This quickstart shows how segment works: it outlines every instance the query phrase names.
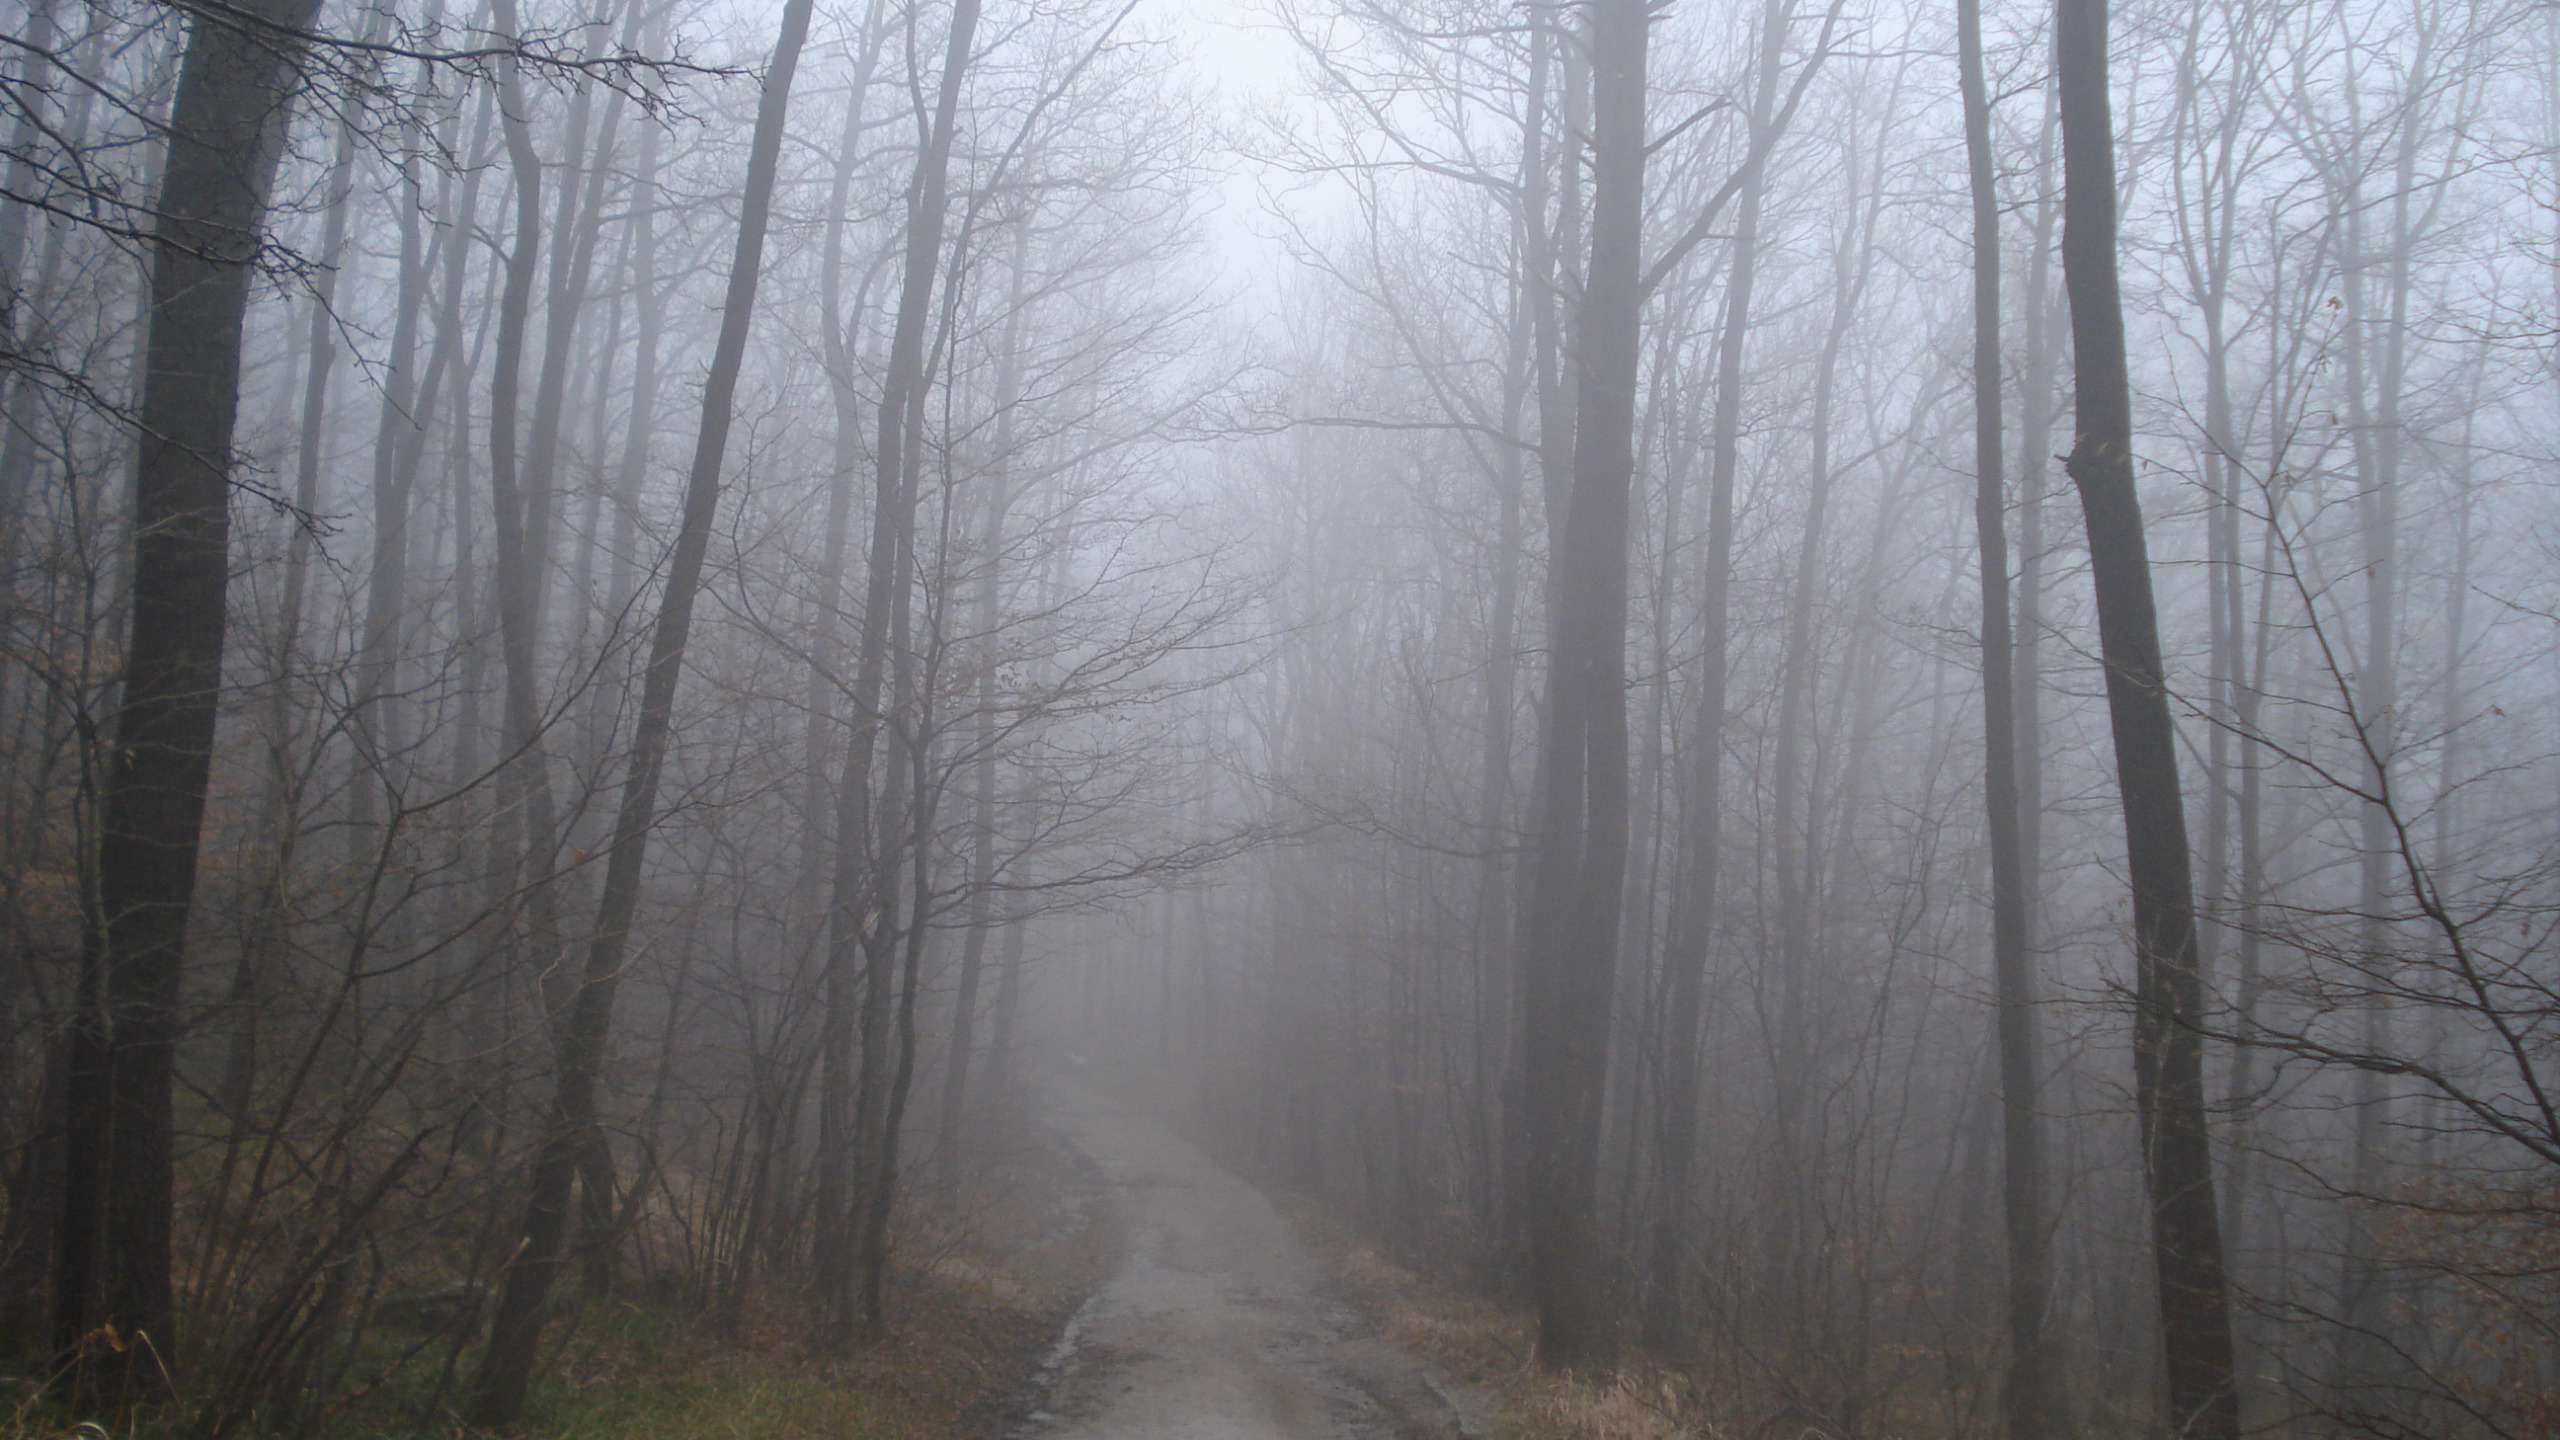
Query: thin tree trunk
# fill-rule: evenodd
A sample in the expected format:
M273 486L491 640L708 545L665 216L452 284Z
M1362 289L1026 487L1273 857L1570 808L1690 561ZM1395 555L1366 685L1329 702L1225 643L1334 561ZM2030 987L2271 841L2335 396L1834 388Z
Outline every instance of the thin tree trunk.
M631 198L632 224L637 227L630 259L630 278L636 314L632 392L621 453L612 487L613 526L607 563L606 604L617 625L630 609L638 583L636 557L642 496L654 434L659 390L663 379L660 353L666 306L659 287L657 207L663 202L659 187L661 126L644 124Z
M356 133L352 119L342 118L336 136L305 344L305 364L289 534L265 699L266 755L260 834L263 864L252 924L241 942L222 1007L227 1025L223 1070L215 1101L227 1131L206 1209L204 1235L216 1239L222 1228L236 1163L251 1128L266 997L290 927L289 894L303 812L294 700L315 528L322 522L322 468L328 397L336 359L336 300L342 276L348 215L353 198ZM384 11L373 11L365 39L378 40Z
M857 395L853 365L867 276L849 321L842 303L844 227L874 66L885 34L879 0L868 7L828 204L828 221L820 279L821 334L834 410L835 433L818 596L811 618L816 634L806 678L807 725L803 742L805 773L824 777L832 762L834 729L841 721L829 693L842 682L845 571L864 411ZM856 949L826 938L827 913L821 911L821 1008L818 1113L812 1198L819 1221L812 1239L812 1273L820 1295L839 1294L850 1263L850 1233L838 1220L846 1211L852 1180L851 1131L857 1022L854 1011ZM824 895L830 849L833 842L823 785L812 785L804 825L806 844L804 893L814 900Z
M991 926L998 866L996 661L1006 518L1015 497L1011 494L1016 409L1020 401L1022 324L1031 225L1027 218L1014 227L1007 307L994 400L996 422L991 463L977 480L986 489L970 635L979 656L972 741L971 896L955 999L942 1108L945 1151L955 1166L967 1137L965 1109L985 950Z
M514 58L500 59L500 117L515 188L515 231L506 263L492 370L488 444L491 497L497 551L494 582L504 674L503 731L507 763L500 788L500 842L492 848L497 863L517 867L512 884L526 896L536 952L529 968L535 975L552 975L558 940L550 851L556 836L555 802L538 699L539 598L545 556L532 550L532 523L518 459L521 376L531 299L541 240L541 162L532 145L526 98ZM521 34L514 0L493 0L494 17L507 37Z
M929 929L926 923L931 893L930 839L936 809L926 773L930 750L920 739L912 742L912 783L916 796L908 842L910 891L898 991L895 1040L897 1061L885 1098L876 1149L867 1153L874 1167L863 1188L858 1280L863 1320L872 1335L885 1334L887 1326L886 1287L891 1250L890 1227L894 1209L904 1120L915 1074L918 1049L917 1011L922 989L921 966Z
M2394 1053L2392 993L2400 983L2389 922L2391 878L2400 863L2395 840L2395 762L2398 745L2399 523L2404 401L2413 245L2433 220L2434 202L2421 217L2412 214L2421 126L2432 117L2420 98L2434 83L2433 23L2422 22L2408 69L2397 126L2382 315L2369 315L2361 183L2352 181L2347 203L2346 352L2364 585L2360 664L2354 680L2353 701L2363 756L2358 857L2362 988L2359 1045L2369 1055ZM2370 1066L2352 1072L2353 1152L2342 1261L2340 1327L2335 1384L2340 1411L2351 1416L2366 1412L2372 1393L2392 1384L2406 1354L2392 1338L2394 1308L2370 1208L2393 1192L2395 1161L2388 1144L2394 1098L2388 1078Z
M23 42L12 75L16 116L8 138L7 194L29 197L39 192L38 163L48 126L43 99L52 85L52 54L58 33L53 0L31 0L21 21ZM11 522L0 536L0 587L16 585L28 491L35 472L35 384L13 366L0 377L0 514ZM12 298L0 320L0 341L12 355L39 354L46 341L40 321L29 315L30 330L21 333L20 309L41 313L50 284L32 283L25 266L32 206L14 202L0 205L0 292ZM0 673L0 702L6 702L8 677ZM48 259L62 247L48 244ZM82 126L64 132L76 137Z
M350 844L359 852L372 842L378 790L395 793L399 782L393 767L405 732L397 707L380 706L383 694L396 691L401 628L406 609L417 460L428 421L416 363L419 332L433 287L437 255L425 235L425 203L415 131L405 132L399 157L398 224L398 289L391 340L384 360L383 393L377 416L372 469L373 535L349 729L356 740L358 775L351 799L356 824ZM433 243L461 252L469 221L461 221L453 235L440 229ZM442 4L430 6L429 28L441 17ZM440 332L433 365L445 353L445 337Z
M1024 961L1028 926L1026 918L1018 909L1006 919L998 964L997 992L992 1014L988 1081L985 1088L1001 1100L1012 1096L1017 1078L1017 1033L1025 986Z
M1573 417L1561 374L1572 346L1564 258L1578 241L1581 201L1575 146L1562 147L1557 166L1562 177L1550 204L1546 156L1550 90L1555 89L1556 53L1570 48L1547 12L1533 12L1523 137L1522 223L1533 334L1541 513L1550 541L1561 535L1570 488ZM1496 1200L1499 1268L1508 1276L1525 1266L1529 1152L1524 1039L1528 1004L1530 868L1514 866L1514 921L1506 964L1498 1125L1501 1139ZM1535 863L1536 828L1547 808L1550 711L1543 693L1537 708L1537 736L1523 828ZM1552 668L1556 619L1554 566L1550 563L1543 578L1540 614L1544 656ZM1569 128L1579 123L1582 66L1565 62L1561 122Z
M2059 209L2055 146L2059 118L2048 86L2038 149L2035 217L2023 315L2027 351L2021 369L2019 464L2019 520L2013 685L2019 806L2020 858L2030 964L2039 951L2045 794L2043 770L2041 660L2043 642L2046 550L2045 507L2049 491L2052 427L2060 412L2057 378L2060 314L2052 303L2051 258Z
M1816 901L1819 885L1817 779L1804 775L1805 727L1814 699L1814 609L1833 475L1830 443L1839 360L1872 266L1872 241L1883 176L1874 176L1864 217L1857 216L1858 157L1852 147L1844 165L1852 189L1843 208L1848 212L1834 256L1833 309L1816 365L1810 414L1811 466L1803 540L1799 548L1782 643L1780 697L1771 784L1774 806L1771 849L1778 889L1777 1023L1772 1146L1782 1189L1771 1201L1780 1239L1773 1260L1779 1293L1807 1296L1803 1221L1811 1220L1817 1203L1815 1157L1804 1153L1809 1098L1821 1085L1814 1013Z
M925 346L947 209L948 172L958 105L980 9L979 0L954 0L931 126L917 158L906 229L902 286L880 406L876 464L877 481L862 630L850 700L852 736L838 786L829 989L831 1023L844 1023L851 1010L851 977L859 957L870 963L864 1010L861 1107L885 1076L887 953L872 934L886 906L896 806L884 802L880 811L894 820L874 836L871 792L893 629L910 559L915 502L914 475L908 463L910 410L919 405L928 380ZM841 1264L821 1267L817 1283L830 1300L830 1325L841 1331L852 1321L856 1300L852 1274ZM856 1114L848 1142L853 1156L870 1154L864 1119ZM822 1227L851 1225L855 1216L821 1210L816 1222ZM831 1242L833 1252L851 1260L839 1239ZM876 1176L848 1177L876 1187Z
M1513 222L1514 274L1502 381L1501 444L1495 475L1497 512L1492 600L1487 637L1484 738L1475 820L1486 854L1475 900L1471 1099L1467 1114L1476 1161L1467 1196L1489 1231L1500 1234L1502 1208L1501 1113L1513 943L1508 908L1514 864L1504 850L1517 838L1511 815L1519 678L1519 596L1522 553L1525 545L1526 457L1520 436L1535 393L1539 313L1547 308L1546 279L1533 268L1544 247L1539 233L1546 222L1543 146L1546 28L1542 23L1532 30L1528 106L1523 125L1520 189Z
M595 928L570 1011L559 1028L558 1089L534 1171L519 1243L510 1261L471 1407L473 1424L497 1429L520 1419L536 1355L545 1304L564 1259L570 1187L577 1168L599 1142L595 1093L608 1049L614 1002L640 889L690 627L716 512L738 381L751 325L792 84L813 0L789 0L763 83L719 335L705 387L700 428L644 677L629 769L616 818Z
M1957 0L1959 66L1972 205L1973 373L1976 461L1975 518L1979 548L1985 743L1985 793L1992 876L1996 1026L2003 1142L2003 1216L2006 1253L2009 1369L2002 1400L2009 1440L2041 1440L2061 1433L2054 1419L2050 1352L2043 1333L2051 1290L2039 1105L2041 1071L2017 777L2016 705L2007 549L2001 370L1999 208L1992 149L1991 105L1984 77L1979 0Z
M1729 686L1729 610L1743 371L1756 269L1769 128L1773 125L1789 5L1786 0L1764 0L1750 120L1756 159L1742 176L1717 354L1716 387L1710 431L1706 552L1701 563L1699 694L1683 756L1677 897L1665 941L1668 1001L1658 1182L1663 1192L1650 1248L1654 1284L1647 1322L1651 1342L1667 1351L1680 1345L1685 1327L1678 1292L1684 1281L1697 1143L1703 984L1717 916L1722 842L1722 758Z
M533 410L527 430L523 484L523 529L533 587L529 600L529 624L538 651L545 626L552 575L553 534L560 502L559 455L565 418L579 409L566 400L578 323L589 294L606 186L614 174L613 157L627 100L618 90L611 93L592 154L586 144L595 90L581 87L572 102L562 154L563 175L555 201L544 310L544 337ZM627 54L634 51L645 7L636 0L625 0L619 49Z

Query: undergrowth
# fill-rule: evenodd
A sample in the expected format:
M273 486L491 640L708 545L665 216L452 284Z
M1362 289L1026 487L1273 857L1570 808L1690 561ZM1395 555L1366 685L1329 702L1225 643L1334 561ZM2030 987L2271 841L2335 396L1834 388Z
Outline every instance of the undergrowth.
M1323 1250L1338 1287L1378 1324L1384 1337L1489 1400L1490 1419L1498 1440L1688 1440L1722 1433L1702 1415L1677 1372L1634 1356L1607 1380L1589 1380L1547 1373L1534 1363L1531 1322L1526 1314L1392 1262L1373 1244L1301 1216L1300 1229Z
M1089 1210L1024 1198L1072 1187L1072 1178L1041 1168L1059 1162L1044 1156L1001 1189L1001 1200L936 1213L937 1224L911 1226L887 1336L829 1342L789 1278L739 1302L707 1306L677 1297L689 1289L667 1277L604 1300L564 1300L546 1328L544 1360L515 1440L975 1440L1009 1432L1026 1386L1062 1323L1106 1267L1113 1242ZM299 1415L253 1415L227 1429L222 1440L466 1440L459 1414L480 1346L476 1333L459 1345L440 1319L415 1329L377 1317L313 1409ZM184 1399L114 1417L78 1415L41 1396L41 1375L0 1371L0 1440L208 1440L207 1414Z
M525 1440L913 1440L989 1434L1001 1425L1001 1403L1033 1364L1055 1323L1055 1303L1018 1285L989 1286L939 1268L911 1289L897 1331L882 1341L824 1347L796 1302L769 1301L747 1306L734 1327L716 1325L692 1308L617 1299L569 1310L554 1322L561 1338L531 1397L525 1422L513 1433ZM231 1432L236 1440L451 1440L466 1433L454 1417L454 1381L440 1352L388 1369L332 1413L286 1425L257 1420ZM179 1402L117 1420L73 1419L37 1396L35 1377L18 1376L1 1440L187 1440L200 1433L198 1417Z

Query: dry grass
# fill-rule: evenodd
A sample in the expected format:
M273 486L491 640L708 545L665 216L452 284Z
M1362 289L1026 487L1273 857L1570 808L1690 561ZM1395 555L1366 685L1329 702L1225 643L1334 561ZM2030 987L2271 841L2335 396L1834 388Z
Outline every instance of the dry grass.
M902 1297L899 1326L884 1340L831 1352L814 1346L806 1314L795 1305L764 1306L747 1317L734 1338L714 1340L674 1317L625 1318L588 1344L573 1343L545 1385L529 1433L573 1440L876 1440L987 1434L1001 1426L1003 1403L1027 1376L1055 1327L1054 1303L1018 1282L937 1274L916 1281Z
M896 1285L894 1329L884 1339L833 1349L816 1346L806 1309L783 1299L750 1309L733 1340L706 1340L695 1325L620 1324L582 1354L576 1344L555 1370L536 1432L566 1440L906 1440L910 1437L992 1437L1011 1431L1017 1402L1064 1319L1095 1281L1110 1246L1087 1222L1026 1247L1028 1229L1043 1222L999 1206L980 1213L968 1239L936 1238L916 1247L931 1258Z
M528 1432L573 1440L797 1440L810 1435L846 1440L894 1440L945 1433L929 1408L867 1386L842 1363L818 1361L786 1337L770 1342L653 1344L635 1353L621 1346L601 1347L594 1355L566 1358Z
M744 1305L733 1328L689 1305L637 1297L681 1288L641 1285L636 1296L583 1305L568 1301L546 1340L548 1352L519 1435L525 1440L987 1440L1013 1430L1019 1402L1060 1326L1109 1263L1112 1239L1087 1211L1047 1201L1074 1180L1057 1156L1035 1151L975 1186L968 1206L915 1207L935 1216L901 1238L912 1265L892 1282L892 1333L877 1341L822 1345L811 1312L785 1280ZM446 1346L407 1352L296 1434L330 1440L460 1440L455 1380L466 1380L476 1345L448 1373ZM0 1440L179 1440L191 1427L182 1406L104 1426L70 1421L37 1397L33 1377L0 1373ZM272 1440L275 1432L252 1423L240 1440Z
M917 1281L902 1295L901 1325L889 1339L850 1347L816 1347L804 1308L786 1301L751 1306L734 1333L723 1335L696 1313L617 1302L581 1312L536 1386L520 1436L534 1440L977 1440L1010 1428L1009 1402L1027 1381L1060 1321L1054 1303L1019 1283L982 1283L936 1275ZM69 1423L20 1386L14 1415L0 1410L0 1440L175 1440L190 1429L183 1410L145 1413L120 1424ZM334 1417L319 1433L341 1440L454 1440L464 1434L448 1410L431 1420L401 1397L420 1377L400 1376L365 1403Z
M1694 1440L1726 1434L1699 1407L1681 1376L1642 1358L1632 1358L1616 1377L1590 1382L1546 1373L1533 1364L1532 1324L1528 1315L1393 1262L1370 1243L1345 1234L1300 1208L1293 1216L1302 1234L1327 1258L1339 1289L1377 1323L1383 1336L1486 1398L1498 1440Z
M1018 1402L1058 1329L1109 1264L1112 1240L1087 1211L1060 1208L1050 1200L1075 1184L1070 1159L1045 1146L1030 1145L984 1167L959 1195L913 1206L900 1244L915 1266L893 1286L893 1331L880 1340L832 1350L814 1345L809 1313L794 1300L780 1297L749 1309L732 1340L708 1340L689 1317L661 1316L610 1324L584 1354L576 1343L555 1370L534 1440L908 1440L911 1436L978 1440L1011 1432Z

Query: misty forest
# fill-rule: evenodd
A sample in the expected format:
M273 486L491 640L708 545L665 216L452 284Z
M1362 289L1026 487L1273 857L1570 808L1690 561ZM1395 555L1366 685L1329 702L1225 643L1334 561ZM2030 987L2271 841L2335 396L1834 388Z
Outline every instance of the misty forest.
M1556 1440L2560 1436L2560 222L2560 8L2514 0L0 0L0 1398L9 1440L318 1437L1552 1437Z

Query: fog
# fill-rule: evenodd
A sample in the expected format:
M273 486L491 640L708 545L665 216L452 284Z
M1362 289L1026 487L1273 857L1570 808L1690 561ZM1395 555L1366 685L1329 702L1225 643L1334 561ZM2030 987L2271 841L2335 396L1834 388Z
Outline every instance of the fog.
M2560 1404L2560 733L2560 11L2507 0L1684 0L1128 0L5 0L0 275L0 1352L28 1402L205 1434L503 1431L541 1414L584 1316L636 1304L722 1334L777 1313L828 1356L890 1343L954 1283L1089 1222L1118 1237L1041 1374L1079 1395L1077 1343L1128 1368L1019 1434L1322 1435L1480 1432L1413 1337L1345 1319L1324 1269L1343 1245L1507 1325L1519 1371L1652 1405L1667 1435L2543 1436ZM1514 1410L1504 1434L1604 1434Z

